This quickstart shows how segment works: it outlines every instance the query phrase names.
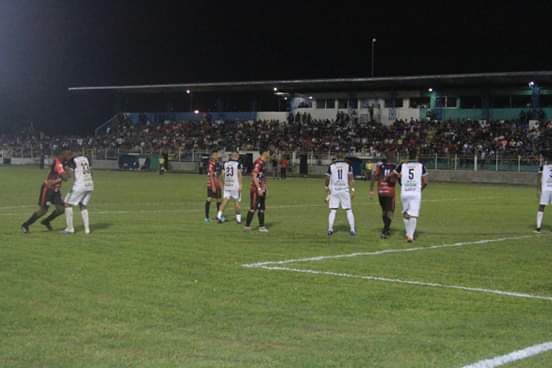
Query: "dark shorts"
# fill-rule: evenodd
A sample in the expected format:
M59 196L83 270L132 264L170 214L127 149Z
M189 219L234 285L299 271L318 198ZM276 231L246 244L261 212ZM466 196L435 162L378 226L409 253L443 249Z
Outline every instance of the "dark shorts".
M250 209L254 211L256 210L260 210L264 211L266 207L266 194L260 195L256 191L254 192L250 192Z
M60 191L55 191L49 188L44 184L41 187L38 204L42 208L47 208L51 205L60 206L64 206L64 202Z
M208 187L207 190L207 197L209 198L213 198L219 200L222 198L222 190L221 188L217 188L216 194L211 187Z
M395 210L395 197L389 196L380 196L382 195L378 196L380 206L384 212L393 211Z

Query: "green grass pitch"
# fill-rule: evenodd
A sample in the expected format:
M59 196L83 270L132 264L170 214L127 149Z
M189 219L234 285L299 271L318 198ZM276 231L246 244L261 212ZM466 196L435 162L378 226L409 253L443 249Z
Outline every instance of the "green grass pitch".
M270 180L266 219L270 233L246 232L234 222L203 224L203 212L206 178L195 175L158 175L151 173L95 172L96 190L90 206L92 235L83 235L78 210L74 213L78 232L73 236L60 235L65 219L55 221L56 232L49 233L36 223L27 236L20 233L19 226L33 211L44 172L33 168L0 168L0 367L424 367L459 367L552 340L552 301L479 292L336 276L242 267L251 263L486 240L527 235L522 239L456 247L285 264L291 268L489 289L552 297L552 212L546 212L544 234L533 235L537 203L535 188L491 185L430 184L424 195L417 241L412 245L403 241L401 216L396 212L390 240L379 240L381 221L377 199L369 199L367 182L358 182L354 207L359 235L352 240L347 231L344 213L338 213L338 231L329 242L326 234L327 218L322 179L290 179L284 182ZM507 367L552 367L552 351L512 364ZM248 192L244 192L244 207L248 206Z

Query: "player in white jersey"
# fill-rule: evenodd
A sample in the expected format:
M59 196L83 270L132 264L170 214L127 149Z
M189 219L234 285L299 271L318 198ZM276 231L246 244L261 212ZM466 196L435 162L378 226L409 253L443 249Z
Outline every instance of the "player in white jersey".
M405 225L406 239L409 242L413 242L417 223L417 219L419 216L422 196L422 192L428 184L428 175L425 166L421 163L414 161L409 161L400 164L394 172L399 179L401 186L401 199L403 216L403 220Z
M328 221L328 236L333 235L337 209L340 207L346 211L347 220L349 224L351 237L356 235L355 220L351 204L351 196L354 196L354 181L351 167L349 163L343 160L343 156L338 153L338 159L331 164L328 168L325 180L325 188L328 194L326 199L330 209Z
M217 219L219 223L225 222L225 218L223 214L226 206L230 200L234 200L235 206L235 217L237 224L241 223L241 211L240 207L241 197L241 191L243 182L242 171L242 165L239 159L240 157L238 152L233 152L230 156L230 160L224 163L223 168L224 191L222 203L217 214Z
M537 191L540 196L540 200L537 215L537 219L536 232L540 233L543 224L544 214L544 210L546 206L552 204L552 165L551 161L546 160L543 164L539 169L537 185Z
M87 207L94 189L94 185L89 160L83 156L77 156L70 161L68 166L72 168L73 170L74 183L71 191L65 198L65 204L66 228L63 233L69 234L73 234L75 231L73 223L73 207L79 205L84 228L85 235L90 233L89 216Z

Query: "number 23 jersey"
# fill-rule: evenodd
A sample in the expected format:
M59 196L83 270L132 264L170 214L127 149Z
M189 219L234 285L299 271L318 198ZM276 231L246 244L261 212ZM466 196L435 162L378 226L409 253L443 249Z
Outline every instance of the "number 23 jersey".
M239 174L242 172L242 166L240 162L235 160L231 160L224 163L223 169L224 173L224 190L239 190L240 188Z

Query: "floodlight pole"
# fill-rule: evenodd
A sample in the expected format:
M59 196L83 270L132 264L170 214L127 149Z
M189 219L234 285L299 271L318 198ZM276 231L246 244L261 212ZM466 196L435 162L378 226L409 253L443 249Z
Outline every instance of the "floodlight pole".
M374 73L375 67L375 48L376 38L372 38L371 41L371 77L374 77L375 75L375 71Z

